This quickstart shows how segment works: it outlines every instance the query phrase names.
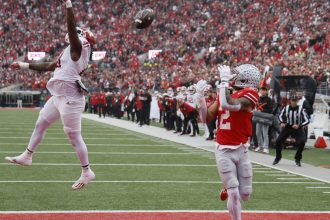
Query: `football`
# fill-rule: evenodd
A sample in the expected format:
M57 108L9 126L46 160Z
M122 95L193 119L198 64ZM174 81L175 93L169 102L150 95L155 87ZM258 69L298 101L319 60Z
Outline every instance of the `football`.
M134 24L137 29L143 29L149 27L152 23L155 17L155 14L153 10L151 9L142 9L144 10L140 10L136 15L134 19Z

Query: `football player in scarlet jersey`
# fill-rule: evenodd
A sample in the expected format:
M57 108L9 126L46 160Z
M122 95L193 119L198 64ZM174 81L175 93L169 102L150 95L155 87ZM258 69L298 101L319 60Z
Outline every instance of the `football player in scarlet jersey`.
M76 27L76 26L71 0L63 0L66 10L66 21L68 33L65 39L69 44L64 50L56 61L50 62L35 63L15 62L11 65L11 69L17 70L20 69L29 69L39 71L54 71L53 77L47 82L47 88L52 95L44 107L40 112L37 121L26 150L18 156L14 157L6 157L5 159L13 163L21 165L28 166L32 164L32 156L45 134L47 128L60 118L63 124L64 130L76 152L81 164L82 170L81 176L72 186L73 189L80 189L96 177L94 173L90 168L87 148L81 134L81 115L84 109L85 103L84 91L88 90L80 83L80 75L87 67L91 53L91 44L95 43L95 39L90 31Z
M216 150L215 154L217 167L219 175L225 187L221 194L221 199L224 200L228 197L227 206L232 220L241 220L241 209L240 200L247 201L252 193L252 165L248 157L248 141L252 134L252 111L259 100L257 89L260 84L261 79L261 75L257 67L249 64L243 64L232 69L228 66L218 66L221 82L219 88L219 94L215 103L209 108L207 108L204 96L204 91L207 85L205 80L201 80L196 84L198 108L202 122L208 122L213 120L218 116L218 128L216 138ZM228 90L229 82L233 78L233 86L236 90L231 96Z

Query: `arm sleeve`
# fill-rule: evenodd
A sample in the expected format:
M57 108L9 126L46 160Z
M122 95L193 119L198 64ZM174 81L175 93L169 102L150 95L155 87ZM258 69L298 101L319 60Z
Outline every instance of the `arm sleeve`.
M235 111L236 112L240 110L241 108L241 104L237 104L233 105L228 103L226 95L226 87L220 87L220 105L223 110Z
M301 126L305 126L309 124L309 117L305 109L304 108L301 112L302 121Z
M286 107L284 107L281 111L280 115L278 116L279 118L280 123L286 123L286 119L285 114Z

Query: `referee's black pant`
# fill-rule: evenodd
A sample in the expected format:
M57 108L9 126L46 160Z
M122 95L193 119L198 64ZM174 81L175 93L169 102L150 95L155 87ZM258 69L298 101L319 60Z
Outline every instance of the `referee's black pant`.
M302 158L302 153L304 149L305 145L306 138L305 137L305 133L303 129L302 128L296 129L293 128L289 125L287 125L287 126L283 128L278 137L276 141L276 159L278 159L278 160L282 158L282 146L287 138L291 135L291 137L295 138L296 141L295 144L297 147L297 153L296 151L295 159L296 161L300 161Z

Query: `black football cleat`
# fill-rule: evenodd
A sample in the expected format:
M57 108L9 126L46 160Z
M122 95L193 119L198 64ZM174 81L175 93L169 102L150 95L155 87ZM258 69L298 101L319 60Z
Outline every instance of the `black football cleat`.
M296 166L301 167L301 162L299 160L295 160L295 162Z
M273 161L273 165L275 165L279 163L281 159L274 158L276 159Z

